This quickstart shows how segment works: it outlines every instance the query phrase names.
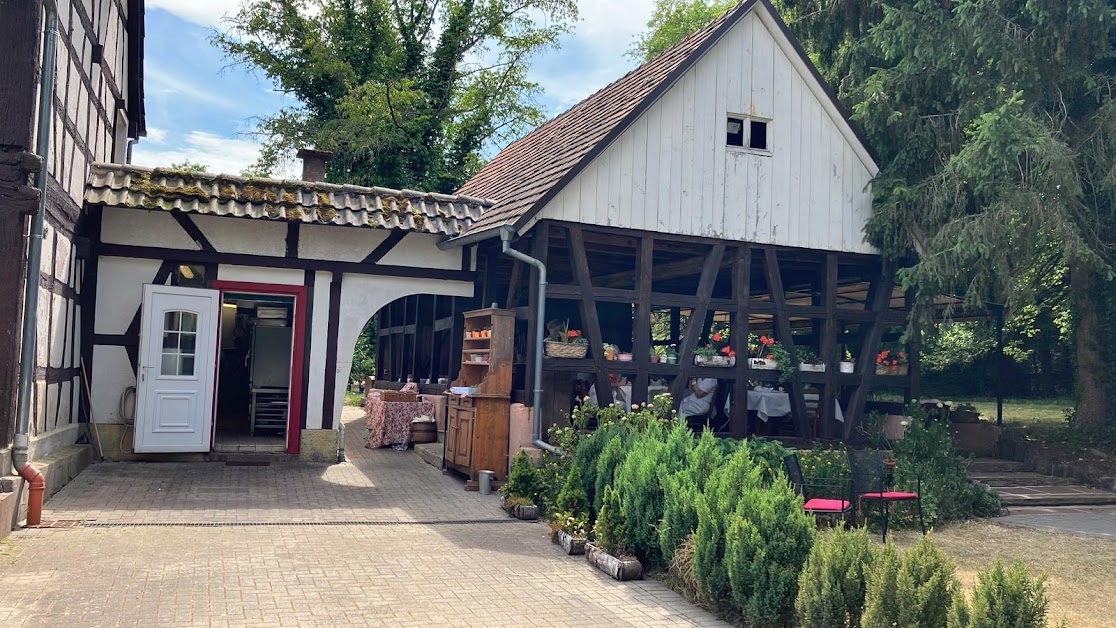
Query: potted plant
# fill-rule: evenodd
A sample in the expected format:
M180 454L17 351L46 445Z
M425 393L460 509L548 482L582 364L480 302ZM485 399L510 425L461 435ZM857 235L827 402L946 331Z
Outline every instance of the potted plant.
M851 374L855 372L855 362L852 357L851 352L846 348L843 354L843 358L839 363L839 372L844 373Z
M776 356L777 352L776 347L779 343L769 336L759 336L754 343L749 343L749 361L751 368L759 370L776 370L780 367Z
M587 541L588 519L588 498L583 486L581 475L577 465L572 465L565 481L555 500L556 511L550 519L552 540L561 546L567 555L579 555L584 554Z
M507 481L499 490L502 497L501 502L502 507L511 515L522 520L536 520L539 516L539 508L536 503L536 498L545 492L545 482L540 473L533 465L527 453L522 450L515 455Z
M712 358L716 357L717 354L715 349L709 345L698 347L694 350L694 364L697 365L702 366L710 363Z
M618 347L614 344L604 343L603 348L604 356L606 360L611 361L616 360L617 355L618 351Z
M899 349L883 349L876 355L876 375L908 375L909 361L906 353Z
M671 364L677 364L678 355L676 346L672 344L667 347L666 348L663 355L663 359L664 363Z
M552 331L549 338L544 342L547 357L580 359L586 356L589 342L584 338L579 330L569 328L569 324L567 320L564 325Z
M594 542L586 544L585 553L588 562L599 570L620 581L641 579L643 572L641 563L634 557L625 551L621 534L624 522L619 493L610 485L605 487L603 502L594 527Z
M827 366L820 359L818 355L812 349L805 347L797 347L796 351L799 370L805 372L825 372Z

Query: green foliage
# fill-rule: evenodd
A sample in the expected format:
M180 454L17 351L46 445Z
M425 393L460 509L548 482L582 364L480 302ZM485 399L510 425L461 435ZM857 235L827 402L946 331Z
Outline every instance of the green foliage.
M707 480L722 463L725 457L711 431L707 427L694 447L686 455L685 464L679 469L663 477L662 482L664 504L662 521L659 526L659 548L665 562L671 562L674 554L686 538L692 535L698 524L697 508L696 504Z
M544 482L538 471L533 465L530 458L526 452L520 451L514 457L513 464L508 476L508 480L500 489L501 493L508 498L519 498L525 500L542 508L544 503L545 487Z
M351 377L358 381L363 381L365 377L374 375L376 371L377 346L379 325L379 315L371 317L364 326L356 341L351 372Z
M979 582L973 591L971 606L967 605L963 595L957 595L954 607L954 613L950 620L950 628L1046 628L1047 600L1044 575L1032 579L1023 563L1015 563L1006 570L999 559L993 567L979 575Z
M710 600L729 600L732 594L725 562L725 542L727 527L744 491L749 488L763 484L760 467L753 463L749 447L740 447L722 466L715 470L709 478L704 491L696 501L698 523L694 533L694 560L695 574L703 595Z
M629 531L625 526L625 516L620 494L610 486L606 486L603 491L602 506L594 527L594 540L602 549L616 556L622 555L626 550L626 541Z
M167 169L185 172L208 172L208 166L203 163L190 161L189 158L183 161L170 164Z
M820 443L816 443L811 450L803 450L798 452L799 461L803 476L807 483L818 485L810 487L810 497L837 498L848 499L848 483L851 478L847 463L847 458L844 443L840 444L836 449L824 448Z
M954 573L954 566L935 545L929 536L925 536L900 559L892 545L887 545L877 553L866 588L866 606L863 624L864 628L945 628L948 624L954 597L961 587Z
M734 514L728 522L725 544L725 563L735 606L753 625L783 625L792 617L800 572L814 542L816 525L813 518L802 510L802 500L780 474L778 479L768 485L744 485Z
M588 514L589 509L588 498L584 489L580 472L577 466L571 466L561 490L558 494L555 503L557 510L564 512L578 514Z
M594 511L599 516L603 505L605 494L605 488L613 485L615 480L615 471L624 460L628 451L628 446L631 440L630 432L624 431L613 436L606 444L597 461L595 476Z
M712 22L726 10L736 4L736 0L656 0L652 16L647 24L649 31L639 37L628 54L642 61L648 61L688 35Z
M526 76L531 56L538 51L556 46L578 15L574 0L480 0L473 2L441 2L437 0L249 0L227 20L230 29L213 39L233 60L260 71L299 103L263 119L258 128L265 142L260 164L268 169L293 149L310 146L335 152L329 171L331 179L352 183L451 192L477 170L485 152L512 139L543 121L543 113L534 102L540 87Z
M623 502L625 519L625 529L628 533L625 546L649 567L660 564L659 538L657 527L663 515L663 492L660 477L668 471L669 453L661 428L646 430L634 439L625 458L615 471L615 487Z
M864 611L867 576L871 571L872 555L867 529L861 528L848 532L841 528L834 528L815 543L800 575L798 593L795 603L796 614L799 626L833 627L858 626Z
M760 469L760 476L768 483L772 482L782 471L784 467L784 458L791 452L777 441L756 437L751 437L746 442L747 447L750 451L753 461Z
M954 449L952 438L944 421L929 419L922 410L912 405L908 410L912 420L903 438L895 443L894 450L897 461L894 480L901 490L915 490L918 486L917 478L921 478L921 494L927 523L996 515L999 511L999 502L994 493L968 480L964 465ZM909 522L911 515L904 515L902 510L896 510L896 523Z

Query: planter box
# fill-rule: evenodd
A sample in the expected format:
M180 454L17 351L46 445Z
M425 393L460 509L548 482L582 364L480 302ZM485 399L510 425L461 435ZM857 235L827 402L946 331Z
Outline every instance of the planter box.
M808 364L804 363L799 365L799 370L803 372L807 372L822 373L826 371L826 364Z
M888 366L877 364L875 368L877 375L892 375L905 376L908 374L909 364L892 366Z
M512 513L514 517L521 520L532 521L537 520L539 516L539 510L537 506L532 504L533 505L519 505L515 506Z
M587 353L588 345L581 343L567 343L552 341L545 341L544 345L547 357L574 359L580 359L585 357Z
M622 560L613 556L594 544L588 542L585 547L585 554L589 563L604 573L619 581L624 581L642 579L643 572L641 563L634 559Z
M721 367L731 367L735 365L735 358L724 356L710 356L694 355L694 364L698 366Z
M769 360L762 358L749 358L749 362L752 369L761 370L779 370L779 364L777 360Z
M587 541L585 538L575 537L563 530L559 530L557 537L557 543L567 555L581 555L585 553Z
M839 372L842 373L851 374L855 372L855 362L849 361L840 361L839 364Z

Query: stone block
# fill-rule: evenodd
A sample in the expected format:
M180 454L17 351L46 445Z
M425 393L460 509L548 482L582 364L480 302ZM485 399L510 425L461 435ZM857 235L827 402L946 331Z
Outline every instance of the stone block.
M305 462L336 463L338 458L338 430L310 430L301 430L300 459Z
M14 512L17 507L17 501L18 493L11 491L0 492L0 539L6 537L11 531Z

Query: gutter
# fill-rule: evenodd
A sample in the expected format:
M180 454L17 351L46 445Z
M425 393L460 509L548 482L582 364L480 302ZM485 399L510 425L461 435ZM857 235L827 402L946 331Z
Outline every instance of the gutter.
M503 239L505 229L511 229L514 235L515 231L510 225L503 225L498 228L489 228L446 239L438 242L437 247L441 250L448 250L473 244L493 238L498 235Z
M541 434L542 363L543 357L547 283L547 270L544 263L511 247L511 243L517 236L516 230L511 225L503 225L498 230L502 245L502 253L533 267L539 272L538 287L538 299L536 315L536 336L534 340L534 350L533 379L534 383L532 415L532 445L540 449L559 455L564 453L542 439ZM478 232L479 239L490 238L492 229Z
M50 125L53 109L58 31L58 18L55 0L44 0L45 26L43 37L43 51L36 135L38 156L43 160L36 177L36 185L40 192L38 209L32 220L29 236L22 331L17 421L13 444L13 465L21 477L29 483L29 493L27 525L34 526L40 525L45 484L42 474L28 461L31 394L36 361L36 347L39 300L39 269L41 265L47 195L48 171L47 161L50 145Z

